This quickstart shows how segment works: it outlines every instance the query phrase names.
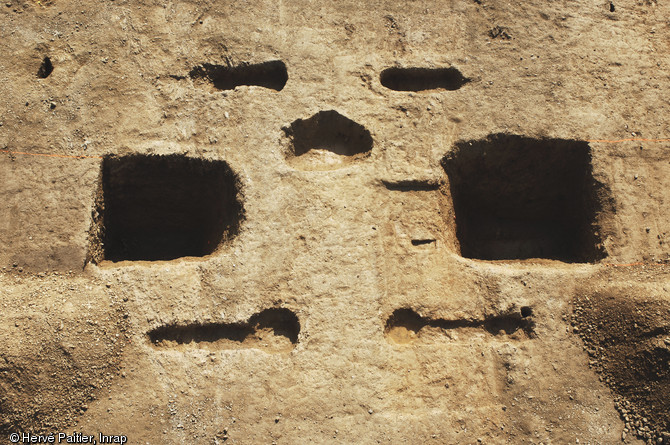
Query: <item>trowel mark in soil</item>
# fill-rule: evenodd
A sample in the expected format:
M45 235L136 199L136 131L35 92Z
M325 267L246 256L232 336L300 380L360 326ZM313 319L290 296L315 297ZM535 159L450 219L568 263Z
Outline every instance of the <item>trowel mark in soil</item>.
M288 75L286 65L281 60L276 60L255 64L244 64L236 66L220 65L206 63L193 68L189 73L190 78L197 80L203 79L211 83L216 89L223 90L231 90L239 86L259 86L279 91L283 89L288 80Z
M410 192L417 191L435 191L439 189L441 185L440 182L435 181L417 180L408 180L390 181L382 180L382 184L386 187L387 190L392 191Z
M52 63L49 57L45 56L38 70L37 74L38 78L42 78L43 79L49 77L49 76L52 72L54 68Z
M162 326L149 332L148 337L154 348L183 350L188 349L208 349L212 350L233 349L259 349L273 353L287 352L293 349L298 342L298 337L300 330L300 324L296 315L290 310L283 308L271 308L254 315L245 323L195 323L181 326L177 325Z
M588 142L562 139L537 139L514 135L496 134L482 140L458 142L454 150L441 161L449 180L456 220L456 232L462 257L485 260L501 260L539 258L554 259L569 262L595 262L605 257L605 252L598 234L599 216L611 213L611 205L606 188L592 177L591 152Z
M522 307L520 312L513 312L493 317L489 317L482 320L471 320L459 319L453 320L424 318L411 309L405 308L394 311L387 321L385 328L385 334L390 341L399 344L407 344L426 336L443 334L452 335L449 331L466 334L474 330L482 330L491 335L509 335L521 338L528 338L534 336L534 322L532 318L532 309L528 307Z
M414 246L418 246L431 244L436 243L436 239L428 238L424 239L412 239L410 243Z
M444 68L424 68L414 67L406 68L392 67L382 71L380 75L380 82L385 87L397 91L417 91L437 89L452 90L457 90L470 81L470 79L464 77L460 71L454 67Z
M94 224L99 226L91 246L91 251L102 251L103 258L91 258L95 261L102 259L114 261L131 260L168 260L189 256L203 256L213 253L220 244L236 234L244 213L239 198L239 180L226 162L192 158L181 155L158 156L152 155L132 155L122 157L109 156L103 159L101 195L96 201L98 207Z
M371 134L365 127L333 110L319 112L307 119L298 119L283 130L288 139L288 146L286 154L288 163L296 168L304 170L328 170L340 168L350 163L364 158L368 156L373 147L373 140Z

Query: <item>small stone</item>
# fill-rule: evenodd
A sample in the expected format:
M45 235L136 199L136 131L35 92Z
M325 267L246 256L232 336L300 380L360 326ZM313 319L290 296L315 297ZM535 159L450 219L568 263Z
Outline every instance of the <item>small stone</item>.
M371 409L369 409L368 412L369 414L373 414L373 410Z

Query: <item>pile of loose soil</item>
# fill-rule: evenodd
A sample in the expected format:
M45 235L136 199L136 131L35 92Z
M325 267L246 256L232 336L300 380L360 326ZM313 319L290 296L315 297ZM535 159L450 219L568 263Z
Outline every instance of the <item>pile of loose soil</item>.
M591 358L589 363L618 396L615 400L617 408L626 424L623 434L631 433L655 443L670 443L670 300L628 295L622 292L614 291L578 296L575 301L574 331L580 335Z

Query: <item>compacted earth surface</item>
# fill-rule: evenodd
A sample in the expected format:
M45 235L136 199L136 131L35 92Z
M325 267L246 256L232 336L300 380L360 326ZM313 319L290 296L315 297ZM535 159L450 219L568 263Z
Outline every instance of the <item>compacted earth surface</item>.
M48 437L149 444L433 443L438 444L670 444L670 5L662 0L523 0L373 1L3 0L0 13L0 443L33 443Z

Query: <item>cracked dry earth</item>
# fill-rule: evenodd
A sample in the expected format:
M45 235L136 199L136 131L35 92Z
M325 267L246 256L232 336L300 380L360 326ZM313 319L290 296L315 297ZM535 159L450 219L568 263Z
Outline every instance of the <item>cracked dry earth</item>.
M127 435L130 444L316 443L557 444L670 443L670 272L669 268L670 106L670 6L661 0L561 1L256 1L4 0L0 10L0 444L14 432Z

